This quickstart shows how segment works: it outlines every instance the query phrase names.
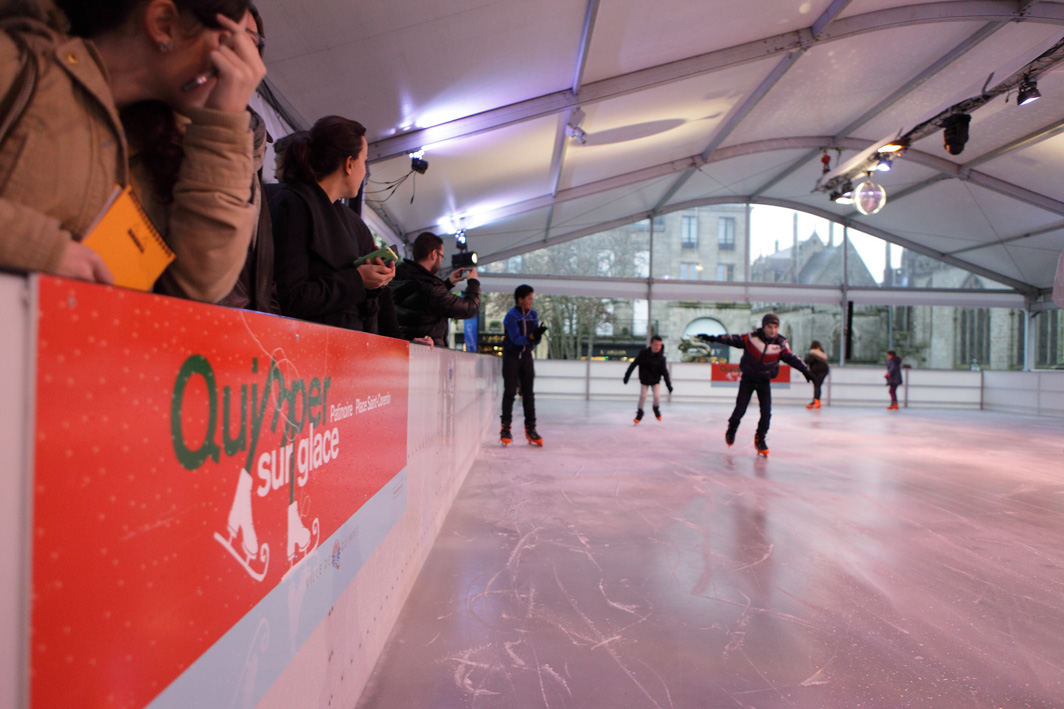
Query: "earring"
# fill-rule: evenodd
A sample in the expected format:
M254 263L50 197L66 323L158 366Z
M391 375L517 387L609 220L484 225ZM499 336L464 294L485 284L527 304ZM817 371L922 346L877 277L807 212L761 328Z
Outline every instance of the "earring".
M160 41L157 46L160 52L166 53L172 50L173 46L172 42L168 41Z

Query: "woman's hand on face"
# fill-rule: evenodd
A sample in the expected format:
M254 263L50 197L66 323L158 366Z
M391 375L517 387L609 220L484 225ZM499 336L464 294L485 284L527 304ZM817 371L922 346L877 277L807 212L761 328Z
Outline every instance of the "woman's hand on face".
M368 289L374 289L382 287L388 284L395 277L395 263L385 264L379 257L372 262L361 265L357 269L362 279L364 286Z
M266 69L255 45L243 26L218 13L217 18L220 25L232 34L217 49L211 52L210 57L217 75L216 82L205 103L206 108L235 113L244 111L253 93L266 74Z

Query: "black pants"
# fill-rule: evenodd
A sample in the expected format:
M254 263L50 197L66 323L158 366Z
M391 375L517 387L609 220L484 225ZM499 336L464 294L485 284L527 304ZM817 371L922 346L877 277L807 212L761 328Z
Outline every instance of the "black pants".
M758 395L760 410L760 417L757 428L757 434L763 436L768 432L771 415L771 404L770 379L756 378L743 375L739 382L739 389L735 407L729 419L729 428L737 429L742 418L746 411L752 395L756 391Z
M816 374L812 374L813 394L814 400L820 400L821 396L822 384L827 375L825 374Z
M519 384L521 390L524 413L524 422L526 428L534 427L536 422L533 385L534 381L534 366L532 357L530 353L525 353L524 356L503 356L503 372L504 388L501 421L503 425L510 425L512 421L512 413L515 396Z

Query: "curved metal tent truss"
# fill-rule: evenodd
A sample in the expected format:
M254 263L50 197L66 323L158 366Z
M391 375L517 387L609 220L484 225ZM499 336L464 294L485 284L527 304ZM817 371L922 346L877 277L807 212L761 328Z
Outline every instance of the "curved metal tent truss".
M1003 283L1030 301L1049 293L1064 236L1064 75L1053 52L1064 37L1064 3L1032 0L963 0L896 4L888 0L760 0L755 4L676 0L665 5L615 0L478 3L473 0L398 0L345 6L260 0L271 43L266 58L272 90L289 114L309 118L338 112L367 124L372 177L367 203L404 239L426 229L445 234L461 227L484 262L502 259L647 218L695 206L728 203L784 206L820 216ZM825 149L837 166L889 135L900 135L983 93L972 112L969 141L960 156L943 151L938 124L921 134L880 181L890 197L882 213L866 217L814 191ZM423 149L431 167L382 202L381 186L410 172L409 152ZM1037 79L1043 98L1028 106L1016 106L1012 89L1026 74Z

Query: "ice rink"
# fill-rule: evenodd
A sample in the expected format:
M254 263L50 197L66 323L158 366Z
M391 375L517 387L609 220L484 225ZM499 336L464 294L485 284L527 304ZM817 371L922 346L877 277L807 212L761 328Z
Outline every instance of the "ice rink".
M757 413L754 401L731 449L722 440L730 405L664 404L662 423L651 416L634 426L635 397L623 402L542 399L537 402L543 449L520 442L500 448L493 428L439 535L360 703L359 707L1061 707L1064 699L1064 420L975 411L776 407L768 440L770 457L757 459L752 443Z

